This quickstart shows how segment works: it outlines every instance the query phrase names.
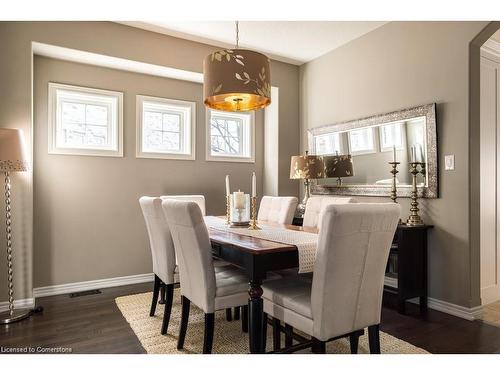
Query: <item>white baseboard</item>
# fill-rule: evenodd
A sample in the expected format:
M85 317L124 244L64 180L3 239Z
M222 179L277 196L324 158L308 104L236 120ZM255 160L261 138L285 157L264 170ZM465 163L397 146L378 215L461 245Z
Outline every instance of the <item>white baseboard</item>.
M35 299L33 298L28 298L24 299L14 300L14 308L16 309L31 308L29 309L34 308L35 304ZM0 312L6 311L9 309L9 305L7 301L3 302L0 302Z
M33 298L24 299L15 301L15 306L19 308L29 308L34 307L35 303L34 298L85 291L88 290L113 287L141 283L152 282L155 275L151 274L144 274L80 282L57 285L37 288L33 290ZM471 308L461 306L429 297L428 300L428 307L435 310L442 312L468 320L473 320L481 318L482 314L482 306L478 306ZM0 302L0 312L8 309L8 302ZM397 280L395 285L393 279L386 278L386 285L397 286ZM418 299L410 300L410 302L418 304Z
M478 306L471 308L469 308L447 302L434 298L428 297L428 306L429 308L471 321L474 320L482 318L482 306ZM397 279L386 276L384 284L393 288L397 288L398 283ZM412 303L419 304L419 298L408 300Z
M432 309L452 315L471 321L474 320L482 318L482 306L478 306L469 308L454 304L429 297L428 300L428 307Z
M154 278L154 274L151 273L147 274L143 274L120 277L111 278L87 281L49 286L36 288L33 289L33 295L35 298L49 296L79 292L95 289L114 287L139 283L152 282Z

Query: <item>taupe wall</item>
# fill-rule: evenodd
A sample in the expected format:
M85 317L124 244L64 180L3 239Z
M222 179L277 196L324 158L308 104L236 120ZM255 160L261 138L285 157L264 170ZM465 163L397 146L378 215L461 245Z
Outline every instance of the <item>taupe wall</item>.
M34 254L34 287L145 273L151 272L151 259L143 219L137 200L141 195L190 194L205 194L208 214L221 215L225 213L224 186L224 176L230 173L233 188L250 191L251 172L255 170L259 181L258 191L262 191L263 139L263 111L256 112L256 163L205 162L206 120L201 84L193 83L50 59L36 56L34 66L34 179L34 240L36 250ZM49 155L47 151L47 95L49 82L53 82L119 91L124 93L124 158L62 155ZM136 158L136 94L192 101L196 101L196 161L150 159Z
M475 306L479 304L479 288L471 286L478 275L471 274L471 255L469 237L469 128L468 115L469 93L469 44L487 24L486 22L391 22L301 67L300 73L301 139L302 151L307 143L307 128L364 117L433 102L437 104L439 166L444 165L444 154L455 154L456 169L448 172L439 167L440 199L420 200L424 220L436 227L430 232L429 247L429 285L431 297L464 306ZM408 200L401 200L403 215L408 215ZM376 198L364 198L364 200L381 200Z
M192 71L202 72L202 59L218 47L197 43L109 22L0 22L0 44L2 48L0 63L0 126L22 128L25 132L29 147L32 147L32 41ZM14 208L15 272L16 299L31 297L33 284L32 279L33 267L37 276L37 286L54 279L70 282L95 278L85 276L93 271L84 269L71 276L65 271L52 275L55 270L68 265L54 263L60 253L73 251L66 244L72 244L73 238L68 230L81 222L88 224L87 235L93 231L98 234L98 223L100 219L89 206L77 205L83 207L86 219L81 216L67 217L68 221L47 217L42 211L59 212L53 190L36 203L34 212L31 172L13 178L15 193L13 199ZM299 138L298 81L298 67L272 60L272 85L280 88L280 149L280 157L289 160L280 162L288 165L290 156L298 151ZM106 158L81 158L84 162L77 164L84 175L92 176L98 160L101 168L131 184L130 190L123 191L121 182L113 192L127 200L132 196L131 191L142 189L137 183L136 174L141 172L115 170ZM136 264L136 260L129 262L126 256L119 257L108 267L105 277L120 276L144 272L147 263ZM247 183L247 168L239 168L242 164L217 163L214 174L222 176L229 170L235 182ZM42 248L52 248L53 234L58 236L56 257L44 259L38 244L33 245L33 221L37 230L53 232L37 234L36 238L45 239ZM35 174L40 186L49 186L49 176L57 175L58 180L64 176L64 168L52 169L49 174L44 174L43 164L36 159ZM91 177L77 183L69 179L64 181L67 187L90 189L97 196L102 189ZM143 184L152 193L177 186L166 180L149 178ZM213 212L223 192L223 184L217 189L214 183L208 191L209 209ZM280 194L298 192L296 182L283 178L280 182ZM92 254L105 254L107 250L94 242L102 239L94 237L81 238L81 242L101 249ZM123 206L114 206L108 214L115 217L129 213ZM204 148L204 134L198 138L198 160L203 160ZM74 254L71 261L80 262L91 257L87 249L84 253ZM135 138L125 139L125 160L130 157L132 151L130 144ZM123 245L126 237L117 238L114 228L112 241L118 247ZM161 161L133 161L134 167L142 164L163 165ZM6 283L0 283L0 296L6 295ZM4 259L0 256L0 267L2 274L5 267ZM204 189L205 184L198 179L197 186ZM202 163L196 163L196 173L202 168ZM65 164L72 164L68 157L63 158ZM124 263L124 269L118 270L118 263ZM178 192L187 185L180 183ZM75 77L82 82L88 77ZM58 162L54 161L50 168L55 168ZM147 92L148 87L143 87L140 91ZM38 254L33 264L33 253ZM190 163L181 160L178 165ZM135 238L131 243L137 244L139 240ZM95 272L104 275L104 269ZM133 86L126 86L128 90L134 90ZM109 197L96 197L100 201ZM116 88L121 82L114 82ZM191 191L201 191L192 187ZM256 167L260 170L262 162ZM4 230L2 221L0 231ZM152 77L144 77L145 81ZM175 176L180 180L183 176ZM78 199L77 195L70 199Z

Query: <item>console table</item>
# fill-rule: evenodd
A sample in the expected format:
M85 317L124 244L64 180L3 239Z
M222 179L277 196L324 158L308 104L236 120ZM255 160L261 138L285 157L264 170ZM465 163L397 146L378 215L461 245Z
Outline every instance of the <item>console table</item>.
M419 297L420 309L421 313L427 312L427 300L428 296L427 285L427 236L428 230L434 227L430 225L414 226L409 226L402 224L397 228L391 248L387 266L384 291L390 293L395 294L397 298L398 311L403 314L405 313L405 304L407 300Z

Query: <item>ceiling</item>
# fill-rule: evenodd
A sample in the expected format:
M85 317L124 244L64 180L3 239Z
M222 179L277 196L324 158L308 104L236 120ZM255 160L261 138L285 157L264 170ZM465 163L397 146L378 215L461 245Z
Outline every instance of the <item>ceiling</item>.
M239 47L254 49L267 54L274 59L298 65L312 60L357 38L381 26L387 22L363 21L239 21ZM211 21L187 22L166 21L162 22L121 22L127 25L194 41L215 45L227 48L233 48L235 43L235 23L230 21Z

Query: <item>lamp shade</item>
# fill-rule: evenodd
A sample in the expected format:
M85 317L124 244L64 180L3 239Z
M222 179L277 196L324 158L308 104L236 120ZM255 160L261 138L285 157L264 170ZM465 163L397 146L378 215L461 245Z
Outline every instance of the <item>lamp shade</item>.
M205 58L203 67L204 75L204 102L207 107L218 110L227 111L248 111L263 108L271 103L270 65L268 57L258 52L242 49L227 49L214 52Z
M28 160L22 130L16 129L0 128L0 172L23 171L28 170Z
M326 178L333 177L337 178L342 177L350 177L354 176L353 164L351 155L332 155L330 156L324 156L325 170Z
M292 156L291 159L290 175L290 179L312 179L323 178L325 177L323 157L315 155L300 155L296 156Z

